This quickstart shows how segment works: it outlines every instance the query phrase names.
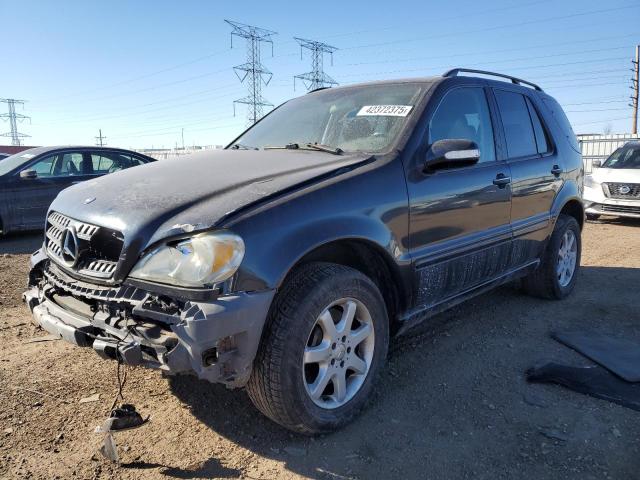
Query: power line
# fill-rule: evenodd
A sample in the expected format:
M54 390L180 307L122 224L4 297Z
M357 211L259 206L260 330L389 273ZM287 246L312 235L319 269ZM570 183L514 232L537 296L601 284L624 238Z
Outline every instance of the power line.
M610 8L582 12L559 16L549 17L541 19L530 20L517 23L511 23L471 30L465 30L464 34L478 33L507 28L518 27L547 22L566 19L611 12L631 8L637 8L637 4L633 4ZM460 31L456 30L448 33L423 36L406 39L392 41L367 44L343 48L343 50L350 50L364 48L370 48L411 42L427 40L427 39L440 38L455 36L460 36Z
M178 103L174 105L166 105L150 109L146 109L139 111L102 115L94 115L77 117L73 117L73 120L67 120L63 122L57 121L56 124L63 123L83 123L100 120L107 120L117 118L136 116L154 112L196 104L202 104L204 99L211 100L232 96L236 94L235 91L221 95L217 95L213 97L200 97L199 99L186 102ZM236 86L231 84L220 87L217 89L208 89L207 92L212 93L216 91L230 88ZM149 105L155 105L165 103L167 101L158 101L137 106L132 108L137 108ZM193 94L175 98L172 100L193 96ZM154 115L154 119L161 118ZM198 92L199 94L204 92ZM126 111L128 109L122 109Z
M445 58L459 57L488 54L505 53L513 51L518 51L542 48L555 47L563 45L583 42L568 42L563 44L549 44L539 45L522 48L512 48L500 50L488 50L477 52L467 52L455 54L420 57L415 57L407 59L403 59L383 60L371 62L358 62L345 64L347 66L353 66L370 65L394 63L433 60ZM588 50L580 50L578 53L582 54L595 53L614 50L628 49L629 45L620 46L596 49ZM542 57L527 57L524 59L539 58L547 58L559 56L566 56L575 55L577 52L562 52L564 53L549 54Z
M601 123L620 120L626 120L632 117L628 116L624 116L626 117L621 117L611 118L601 119L594 121L586 122L574 123L573 125L577 126L584 125L588 125Z
M303 55L303 50L306 49L310 51L311 55L312 70L308 72L294 76L294 91L295 89L295 79L300 79L309 91L324 87L339 84L335 80L324 72L323 64L324 54L327 53L331 56L331 63L333 66L333 54L337 48L322 42L300 38L301 37L293 37L300 44L301 50L301 60Z
M56 98L56 99L44 102L38 102L44 104L59 102L72 97L83 96L88 93L91 93L115 87L132 83L137 81L184 67L221 54L228 53L228 50L226 50L211 53L203 56L168 67L164 68L135 77L87 90Z
M9 120L10 128L10 132L0 134L1 137L10 137L13 146L20 146L21 144L20 139L30 137L30 135L18 132L17 125L18 120L20 122L31 118L21 114L17 114L15 110L15 105L24 105L25 101L16 99L8 99L0 98L0 103L6 103L8 106L8 113L4 114L0 114L0 118Z
M248 92L247 96L234 101L234 112L236 103L248 105L247 117L249 126L257 122L263 115L263 108L274 106L261 95L262 85L268 85L273 75L261 62L261 53L260 49L261 43L270 43L273 51L273 42L271 38L276 32L257 27L228 20L224 20L233 28L231 35L231 45L233 49L233 35L246 39L247 54L247 62L234 67L234 71L242 83L247 79Z

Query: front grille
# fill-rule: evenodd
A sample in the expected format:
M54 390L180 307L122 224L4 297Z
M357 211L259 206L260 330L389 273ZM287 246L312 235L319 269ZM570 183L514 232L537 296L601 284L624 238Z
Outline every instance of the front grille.
M617 205L603 204L599 206L603 212L614 213L625 213L640 214L640 206L631 206Z
M606 196L611 198L626 199L640 199L640 184L634 183L603 183L603 189Z
M73 219L57 212L52 212L47 219L45 245L48 256L64 269L89 277L107 280L112 278L117 266L118 259L123 245L123 238L120 232Z

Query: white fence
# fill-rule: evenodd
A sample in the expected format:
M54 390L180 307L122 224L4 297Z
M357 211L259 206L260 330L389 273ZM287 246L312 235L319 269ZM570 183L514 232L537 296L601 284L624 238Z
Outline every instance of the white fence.
M595 159L603 161L618 148L622 146L627 142L633 140L640 140L639 135L627 134L595 134L591 135L577 135L581 150L586 174L592 172L592 163Z
M191 154L197 152L208 150L217 150L225 147L222 145L209 145L211 146L196 147L194 148L188 147L184 149L179 148L165 149L141 149L135 150L153 158L159 159L164 159L172 157L177 157Z

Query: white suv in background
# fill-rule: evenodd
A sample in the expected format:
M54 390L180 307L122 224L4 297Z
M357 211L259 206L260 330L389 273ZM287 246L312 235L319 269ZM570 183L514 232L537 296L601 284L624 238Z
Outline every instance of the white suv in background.
M595 219L602 215L610 215L624 217L640 218L640 141L632 141L619 148L602 164L598 161L593 162L594 171L590 174L584 176L584 200L587 218Z

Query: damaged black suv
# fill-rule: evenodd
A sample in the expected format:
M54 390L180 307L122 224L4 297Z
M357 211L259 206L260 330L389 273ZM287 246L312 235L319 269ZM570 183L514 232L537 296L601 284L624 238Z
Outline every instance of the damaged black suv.
M574 289L581 254L582 201L582 163L576 139L559 104L535 85L513 77L457 68L439 77L379 82L316 91L282 104L221 151L203 152L181 160L158 162L74 186L61 193L49 208L43 247L33 255L26 301L38 325L77 345L91 347L103 357L174 373L187 373L232 387L245 387L257 408L279 424L302 433L330 431L352 420L364 405L385 362L390 336L401 334L440 311L503 283L518 279L524 291L546 298L561 299Z

